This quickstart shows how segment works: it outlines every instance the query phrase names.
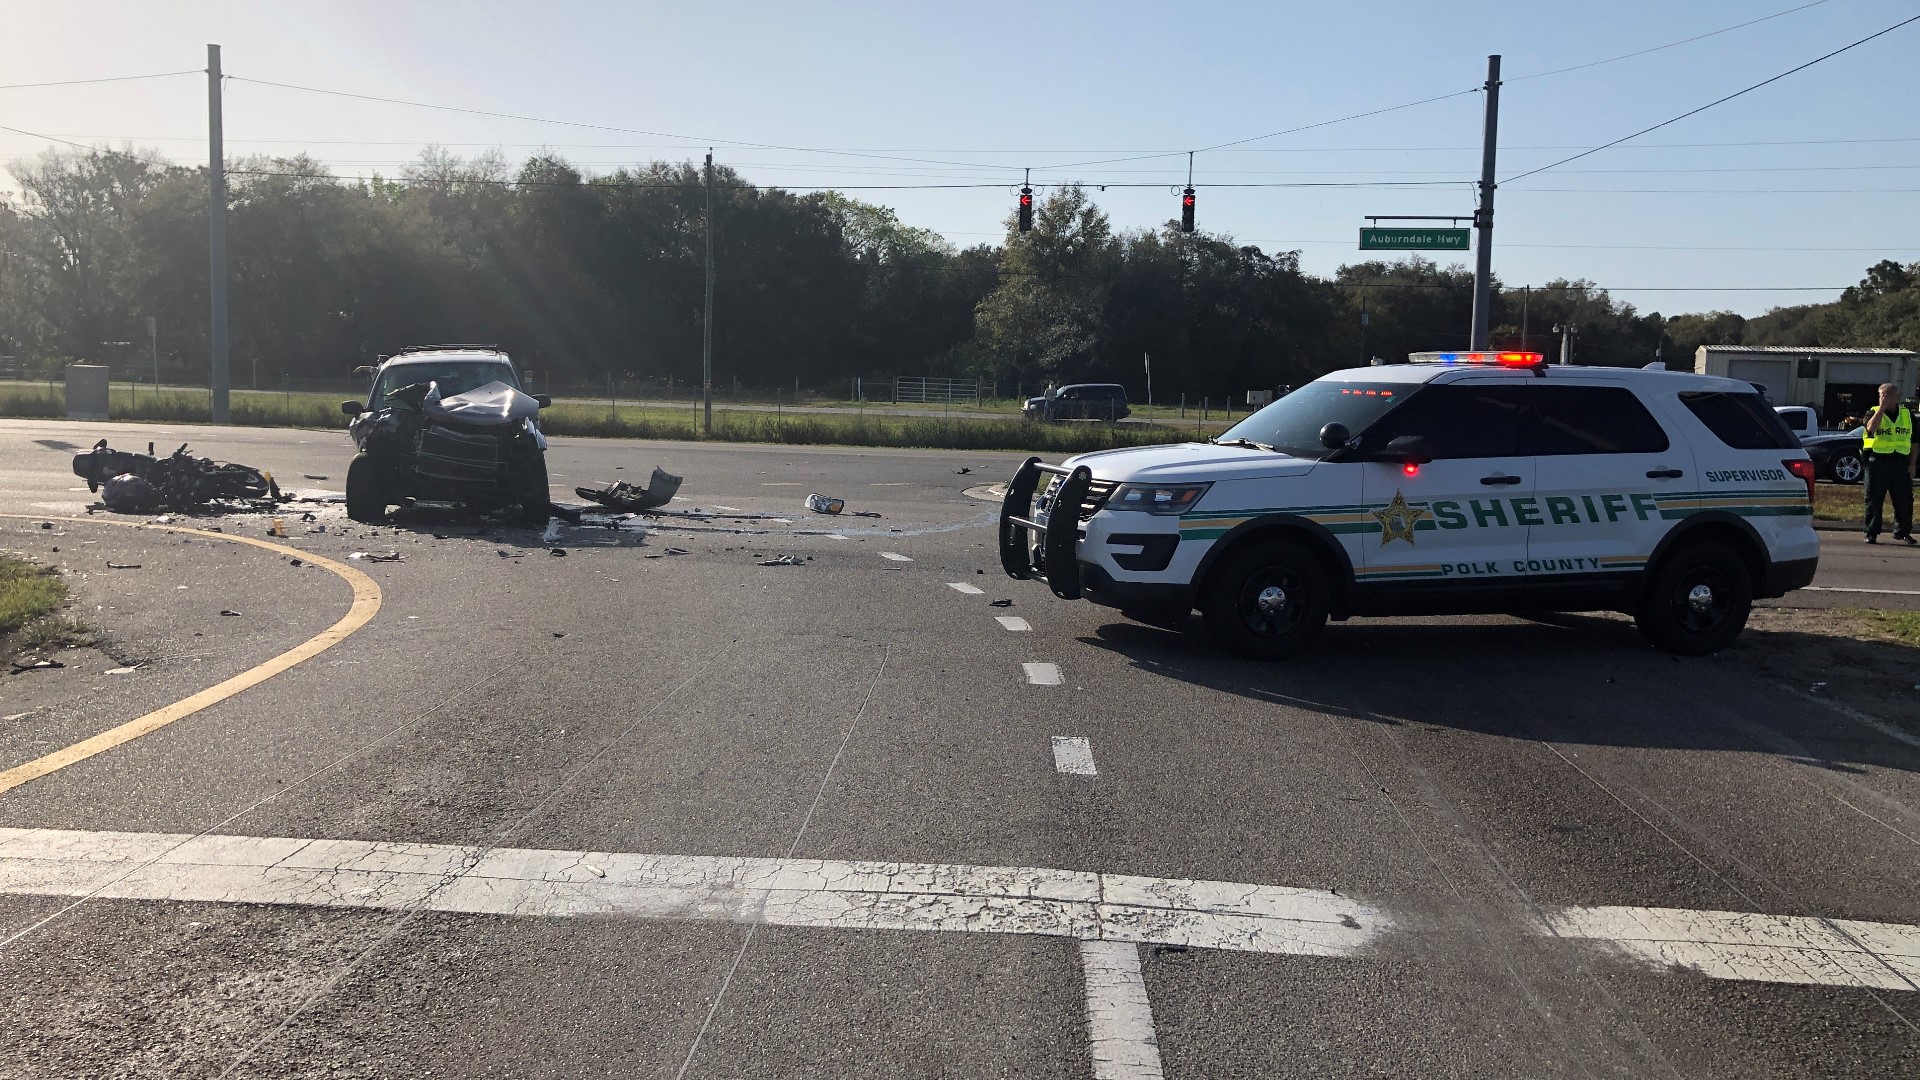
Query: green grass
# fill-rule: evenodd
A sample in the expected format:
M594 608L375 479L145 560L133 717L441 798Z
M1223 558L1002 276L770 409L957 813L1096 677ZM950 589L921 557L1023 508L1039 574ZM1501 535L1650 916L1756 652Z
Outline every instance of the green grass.
M1179 423L1110 425L1094 422L1047 424L1014 419L896 416L877 409L867 414L786 413L715 408L713 441L1078 453L1098 449L1178 442L1196 437L1196 427ZM549 435L684 440L701 440L698 408L620 405L617 409L578 403L558 403L542 412L541 426ZM344 429L347 419L339 412L340 394L235 393L229 401L233 423L246 426ZM209 394L202 390L156 390L114 386L108 407L114 420L204 424L209 414ZM0 385L0 417L63 417L64 392L41 384Z
M56 609L66 598L66 587L53 570L13 557L0 555L0 635L13 634Z
M74 619L56 613L68 596L66 586L54 570L18 558L0 555L0 663L25 653L43 653L68 646L88 644L91 638L85 627Z
M1857 609L1846 613L1864 624L1879 635L1911 646L1920 646L1920 611L1877 610Z
M1816 484L1814 503L1814 516L1816 520L1861 524L1864 520L1864 495L1862 486L1822 482Z

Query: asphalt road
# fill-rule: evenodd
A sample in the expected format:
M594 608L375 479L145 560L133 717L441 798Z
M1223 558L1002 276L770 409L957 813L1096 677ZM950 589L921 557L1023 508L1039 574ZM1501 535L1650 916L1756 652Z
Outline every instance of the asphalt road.
M556 491L666 468L688 478L669 522L620 530L537 532L428 517L376 529L345 523L336 504L295 504L283 543L367 573L382 593L372 621L308 661L163 727L0 794L0 1076L1894 1077L1920 1072L1920 735L1808 699L1748 663L1770 630L1713 659L1679 660L1649 651L1618 617L1361 621L1334 626L1310 658L1265 666L1220 657L1196 634L1149 628L999 574L986 504L965 489L1012 473L1010 454L555 440L550 456ZM271 470L291 490L338 491L349 449L339 433L0 422L0 515L0 546L62 564L105 642L55 671L0 676L0 776L295 649L348 613L349 584L312 562L220 539L266 534L262 516L189 521L221 536L44 520L85 514L69 454L94 440L178 442ZM1893 593L1798 593L1789 604L1891 604L1920 589L1920 555L1834 534L1817 586ZM811 490L882 517L826 519L800 508Z

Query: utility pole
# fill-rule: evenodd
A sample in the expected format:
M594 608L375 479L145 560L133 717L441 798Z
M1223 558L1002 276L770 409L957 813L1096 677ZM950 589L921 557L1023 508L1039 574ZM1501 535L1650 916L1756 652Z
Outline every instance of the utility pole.
M710 149L705 160L706 208L705 217L706 251L705 272L705 299L702 354L703 370L703 434L710 436L712 427L712 334L714 267L713 260L713 161Z
M224 171L221 58L219 44L208 44L209 139L209 214L211 319L210 328L211 364L211 421L216 424L229 423L228 284L226 241L226 187Z
M1555 331L1561 334L1561 343L1559 364L1563 366L1570 365L1571 359L1571 340L1575 330L1573 323L1570 319L1568 322L1555 326Z
M157 347L157 321L155 316L149 315L146 319L146 325L149 332L150 342L150 350L154 371L154 385L157 391L160 383L160 377Z
M1501 57L1497 54L1488 56L1488 77L1484 88L1486 93L1482 172L1479 187L1479 201L1474 220L1477 232L1475 284L1473 303L1470 350L1486 350L1489 346L1491 307L1491 269L1498 111Z

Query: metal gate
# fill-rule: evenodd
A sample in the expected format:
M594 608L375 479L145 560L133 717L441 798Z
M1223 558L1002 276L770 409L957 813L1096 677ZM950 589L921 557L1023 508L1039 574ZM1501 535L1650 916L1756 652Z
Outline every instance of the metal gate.
M897 377L895 381L895 401L901 402L958 404L973 405L980 401L980 381L976 379L957 379L926 377Z

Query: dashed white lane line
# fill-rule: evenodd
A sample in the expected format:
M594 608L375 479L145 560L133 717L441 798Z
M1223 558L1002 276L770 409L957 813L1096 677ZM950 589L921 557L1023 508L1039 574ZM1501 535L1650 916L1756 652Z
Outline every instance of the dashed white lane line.
M898 553L884 551L880 553L882 557L892 561L901 562L910 562L915 561L909 557Z
M949 582L947 586L965 595L983 595L983 590L970 584L959 582Z
M1715 979L1920 991L1920 927L1884 923L1720 911L1638 907L1569 907L1548 913L1548 925L1558 936L1602 942L1630 957L1661 968L1683 967Z
M1383 914L1359 900L1318 890L1130 876L1044 868L797 859L684 856L267 837L0 829L0 893L170 901L275 904L561 918L619 916L825 928L1026 934L1305 955L1346 956L1358 951L1388 926Z
M1098 775L1089 739L1082 737L1071 737L1053 736L1051 742L1056 771L1063 774L1091 776Z
M996 621L1006 630L1018 632L1031 631L1031 626L1024 618L1013 616L995 616Z
M1058 665L1051 663L1028 662L1022 665L1029 684L1036 685L1062 685L1062 675Z
M1160 1080L1163 1072L1150 1003L1140 966L1138 945L1130 942L1082 940L1080 945L1093 1076L1097 1080Z

